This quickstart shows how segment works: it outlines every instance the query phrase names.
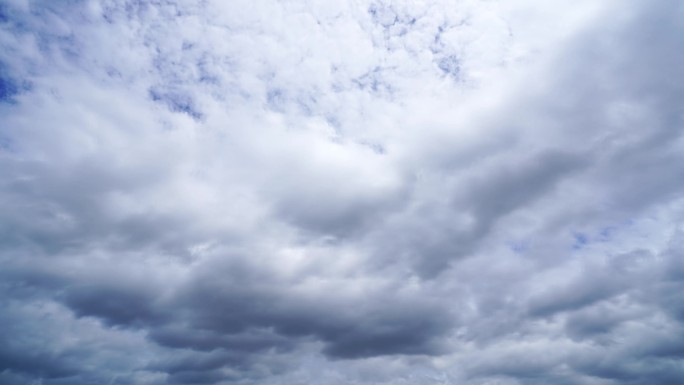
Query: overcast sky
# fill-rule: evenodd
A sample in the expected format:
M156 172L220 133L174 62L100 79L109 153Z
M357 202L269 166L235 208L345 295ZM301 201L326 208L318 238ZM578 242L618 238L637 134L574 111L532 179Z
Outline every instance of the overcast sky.
M681 385L684 378L684 8L680 1L594 0L286 0L0 0L0 383L10 385L176 384L335 385Z

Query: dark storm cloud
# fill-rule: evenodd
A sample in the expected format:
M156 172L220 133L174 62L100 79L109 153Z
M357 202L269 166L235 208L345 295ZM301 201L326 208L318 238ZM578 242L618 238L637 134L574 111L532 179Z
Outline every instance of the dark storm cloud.
M34 352L26 351L26 347L20 347L13 349L5 345L0 352L0 370L4 372L8 370L12 372L22 373L49 379L69 377L78 374L77 365L64 357L59 355L53 355L43 352ZM36 349L41 349L37 346Z
M620 312L604 303L596 306L574 312L565 319L565 331L572 338L580 340L587 339L591 339L600 341L601 337L605 337L613 330L629 318L629 314L620 314Z
M112 281L92 280L78 285L72 278L71 286L57 297L78 315L96 317L113 326L138 327L149 328L151 340L164 346L208 351L221 348L248 354L271 348L289 350L293 342L290 338L314 337L325 344L324 353L335 358L352 358L391 354L432 354L440 352L438 341L450 328L450 315L433 301L416 298L403 298L390 291L368 292L362 297L343 298L332 295L316 295L303 299L290 288L291 284L259 271L252 266L234 263L227 266L219 265L207 266L212 271L197 276L185 287L180 287L176 296L160 300L160 293L142 283L130 280Z
M408 333L423 333L411 325L422 324L429 330L439 332L444 330L448 316L435 301L414 296L409 296L393 291L393 287L379 288L370 287L364 292L350 296L343 293L311 293L301 297L297 295L293 283L278 278L253 265L232 263L207 266L205 271L197 275L179 299L179 303L191 310L188 314L204 327L226 331L240 331L250 326L271 326L281 333L292 335L318 334L332 340L342 339L341 335L369 332L369 337L374 333L373 329L380 331L387 321L396 320L396 325L387 324L389 331L396 327L397 338L402 331ZM415 310L407 313L408 308Z
M557 182L569 174L582 168L586 163L580 155L557 152L543 152L524 159L515 159L516 166L512 168L510 159L501 159L487 172L470 176L458 181L449 203L443 206L422 208L406 218L408 223L402 223L400 228L391 230L405 234L397 240L393 234L383 235L390 239L379 241L379 246L386 249L379 252L389 255L393 258L398 255L406 255L416 267L418 273L425 277L433 277L443 271L453 262L466 257L476 250L477 246L491 231L499 219L521 207L528 205L552 189ZM458 216L466 216L468 223L464 225L458 224Z
M76 316L99 319L108 327L147 330L149 341L178 352L176 358L150 365L147 370L169 373L169 381L183 383L230 378L237 374L220 374L223 367L248 373L259 360L259 355L269 353L286 354L294 350L298 341L320 341L323 345L322 353L333 359L347 359L400 354L439 354L445 347L438 342L451 328L451 316L434 301L400 296L389 290L370 290L362 298L319 294L303 298L293 290L291 283L240 260L227 264L218 259L210 262L184 285L180 285L169 295L164 294L159 282L145 280L146 271L133 271L116 263L74 275L73 268L60 262L44 260L45 268L40 270L18 266L3 274L6 280L20 286L14 291L23 291L25 299L51 297L71 309ZM13 362L9 362L13 371L21 371L22 367Z
M230 378L220 371L216 370L210 371L202 370L204 371L191 371L172 373L169 377L168 381L172 384L213 384Z
M187 327L169 325L168 326L156 328L150 332L150 339L155 342L161 345L172 348L185 348L200 351L212 351L220 348L233 350L245 353L250 352L254 352L271 349L275 347L287 350L295 343L285 336L277 334L272 330L268 328L253 328L234 334L227 334L211 330L194 329L190 333Z
M154 297L148 293L126 284L116 287L109 285L88 284L84 285L75 285L65 291L62 301L79 316L93 316L103 320L110 325L140 326L157 322L161 317L154 309Z

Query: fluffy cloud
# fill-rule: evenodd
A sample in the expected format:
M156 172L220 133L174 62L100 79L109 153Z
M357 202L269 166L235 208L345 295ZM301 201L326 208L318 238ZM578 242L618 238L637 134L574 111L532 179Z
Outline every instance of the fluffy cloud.
M684 84L680 80L683 8L675 3L534 1L318 2L34 1L12 0L0 5L0 214L0 382L10 384L299 384L315 382L330 384L675 384L683 378L684 284L682 228Z

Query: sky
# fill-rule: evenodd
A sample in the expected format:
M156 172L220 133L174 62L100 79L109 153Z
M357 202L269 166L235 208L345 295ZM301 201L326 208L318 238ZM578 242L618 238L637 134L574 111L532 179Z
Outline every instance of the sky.
M340 0L187 0L0 0L0 383L10 385L172 384L337 385L681 385L684 377L684 6L678 1L614 0Z

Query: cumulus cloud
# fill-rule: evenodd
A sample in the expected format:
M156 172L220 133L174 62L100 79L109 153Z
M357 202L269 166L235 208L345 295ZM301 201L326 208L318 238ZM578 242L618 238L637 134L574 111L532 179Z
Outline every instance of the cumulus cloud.
M511 2L386 1L326 2L93 0L69 2L14 0L0 3L0 304L0 382L10 384L470 384L674 384L684 377L684 299L684 261L682 257L684 84L681 78L684 8L674 3L515 0Z

